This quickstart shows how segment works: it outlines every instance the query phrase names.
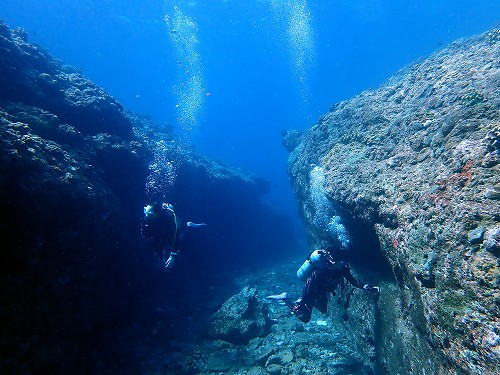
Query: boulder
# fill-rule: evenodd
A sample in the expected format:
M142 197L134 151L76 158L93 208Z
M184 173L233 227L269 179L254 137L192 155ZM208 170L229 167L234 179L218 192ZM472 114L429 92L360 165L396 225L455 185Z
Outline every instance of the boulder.
M209 336L237 344L247 344L250 340L265 334L269 327L269 322L267 305L257 299L257 289L245 286L242 291L228 299L216 313L212 317L209 329Z

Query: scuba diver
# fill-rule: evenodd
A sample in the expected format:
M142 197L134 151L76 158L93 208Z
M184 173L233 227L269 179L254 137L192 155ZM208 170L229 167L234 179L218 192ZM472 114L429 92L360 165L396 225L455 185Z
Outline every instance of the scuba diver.
M168 270L172 269L175 259L179 252L179 249L183 247L183 243L187 230L181 226L182 224L174 209L173 205L169 203L160 203L156 202L144 207L144 217L141 228L142 242L146 244L148 248L152 249L156 258L161 260L164 267ZM204 223L199 223L187 222L186 226L192 228L202 227L207 225ZM165 256L169 253L168 258Z
M335 261L330 254L330 253L324 250L314 250L296 273L300 281L305 281L305 285L303 289L302 297L294 303L289 299L286 292L276 295L267 296L268 299L283 301L288 308L303 322L306 323L310 322L313 307L316 307L321 313L326 314L328 302L328 293L335 295L335 289L340 285L340 294L338 300L340 304L345 294L344 309L347 309L351 296L354 291L353 288L346 292L347 286L345 280L355 288L362 289L373 293L378 297L380 291L379 287L361 283L355 279L351 273L348 265L343 261ZM348 318L345 312L342 317L345 321Z

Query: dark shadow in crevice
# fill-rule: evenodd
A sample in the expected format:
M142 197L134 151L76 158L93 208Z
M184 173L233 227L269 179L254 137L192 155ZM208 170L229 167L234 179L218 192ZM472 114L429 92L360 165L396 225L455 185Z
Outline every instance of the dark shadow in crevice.
M381 250L379 239L372 223L368 224L365 222L348 215L343 215L342 221L346 227L350 237L349 250L345 252L347 261L359 272L364 276L369 277L378 282L382 281L395 282L394 275L391 266Z

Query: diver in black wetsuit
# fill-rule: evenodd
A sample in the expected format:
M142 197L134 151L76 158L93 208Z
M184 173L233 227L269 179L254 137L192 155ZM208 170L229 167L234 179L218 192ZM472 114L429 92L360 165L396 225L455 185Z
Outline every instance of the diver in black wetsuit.
M305 285L303 289L302 298L294 303L288 297L286 292L278 295L267 296L267 299L282 300L301 321L305 323L310 322L313 307L316 307L320 312L325 314L327 312L328 298L329 293L335 294L335 289L341 285L342 295L345 280L356 288L362 289L379 294L379 288L376 286L364 285L359 282L352 276L349 266L344 261L334 261L328 252L324 250L315 250L304 263L297 272L298 279L306 279Z
M165 268L169 270L173 267L175 259L183 245L183 242L186 234L187 228L183 228L180 220L176 214L173 206L169 203L160 203L156 202L144 207L144 218L142 224L142 237L143 241L153 252L156 258L161 260ZM196 224L188 221L185 226L193 228L205 226L205 223ZM165 256L169 253L168 258Z

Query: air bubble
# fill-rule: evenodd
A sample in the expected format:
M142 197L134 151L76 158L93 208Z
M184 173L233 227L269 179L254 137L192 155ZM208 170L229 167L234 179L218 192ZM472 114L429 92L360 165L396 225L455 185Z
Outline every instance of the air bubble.
M270 0L277 22L286 23L286 42L288 46L293 74L299 87L302 99L307 103L309 99L308 77L309 71L314 63L315 55L315 51L314 34L312 24L312 16L308 8L307 0L290 0L286 1L278 0Z
M311 164L310 177L310 192L313 208L312 224L317 230L329 235L330 238L333 239L342 250L347 250L350 242L350 237L347 230L341 221L341 217L336 214L334 206L328 199L326 192L326 180L323 168L315 164Z
M178 84L172 89L177 99L176 110L177 108L177 122L186 135L196 129L202 115L206 89L205 89L201 58L197 50L199 42L197 37L198 27L194 19L184 15L178 7L174 7L172 15L166 15L165 20L169 36L174 48L178 70Z
M169 191L173 188L177 175L177 171L180 164L180 158L175 146L172 142L162 140L157 143L154 153L153 159L149 166L150 173L146 179L146 185L145 183L147 197L150 201L166 199Z

